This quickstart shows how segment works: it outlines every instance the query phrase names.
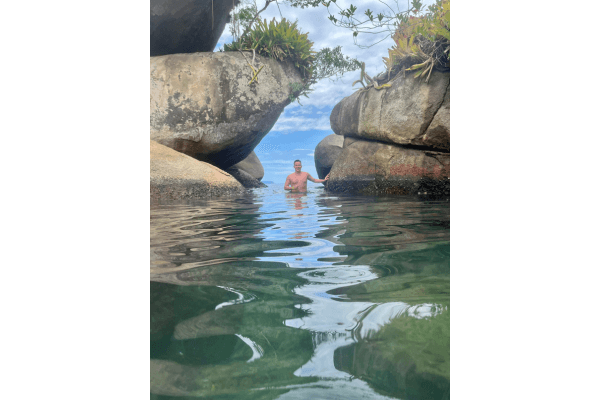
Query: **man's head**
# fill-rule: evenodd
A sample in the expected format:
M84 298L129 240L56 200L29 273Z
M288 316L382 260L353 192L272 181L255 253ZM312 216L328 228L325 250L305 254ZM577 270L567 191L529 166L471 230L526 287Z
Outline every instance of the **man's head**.
M302 164L300 160L295 160L294 163L294 168L296 172L301 172Z

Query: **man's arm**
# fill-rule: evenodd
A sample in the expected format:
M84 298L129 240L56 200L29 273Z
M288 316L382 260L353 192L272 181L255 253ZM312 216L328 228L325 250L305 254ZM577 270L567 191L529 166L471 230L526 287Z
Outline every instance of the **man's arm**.
M285 182L284 187L285 190L293 190L293 186L292 188L291 183L289 176L288 176Z
M328 180L329 178L329 174L323 179L315 179L309 174L308 173L307 179L311 181L311 182L318 183L322 183Z

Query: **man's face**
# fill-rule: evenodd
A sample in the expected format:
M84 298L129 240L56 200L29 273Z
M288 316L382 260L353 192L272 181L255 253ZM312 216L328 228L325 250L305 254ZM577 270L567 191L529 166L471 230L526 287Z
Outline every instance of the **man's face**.
M294 168L296 172L301 172L302 164L299 162L295 162L294 164Z

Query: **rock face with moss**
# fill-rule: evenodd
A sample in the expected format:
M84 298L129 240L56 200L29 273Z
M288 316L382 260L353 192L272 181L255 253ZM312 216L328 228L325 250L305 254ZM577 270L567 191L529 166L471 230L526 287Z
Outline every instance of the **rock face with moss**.
M334 107L330 119L334 132L345 137L343 151L332 167L327 188L332 191L345 192L404 194L422 194L449 195L450 159L450 74L435 71L428 84L413 78L413 74L399 75L390 81L391 87L379 90L372 88L360 91L344 99Z
M229 14L235 5L239 3L239 0L224 1L206 0L150 0L150 55L153 56L182 53L209 52L213 51L230 17Z
M255 74L249 64L253 57L251 52L245 52L245 57L239 52L180 54L151 58L151 99L150 103L151 125L151 139L201 161L226 169L245 159L273 126L284 109L291 101L292 85L302 83L299 71L290 63L280 62L256 55L254 63L255 70L260 70L257 81L250 83Z
M243 186L229 174L211 165L194 159L151 140L150 145L150 184L151 200L175 200L201 198L235 194L244 191Z

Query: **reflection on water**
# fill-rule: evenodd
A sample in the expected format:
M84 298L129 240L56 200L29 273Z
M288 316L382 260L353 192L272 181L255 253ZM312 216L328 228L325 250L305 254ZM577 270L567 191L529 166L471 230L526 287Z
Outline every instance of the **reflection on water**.
M428 201L404 197L373 198L332 195L317 187L306 193L288 193L275 184L255 190L241 197L174 204L152 204L151 217L151 397L157 399L202 397L230 399L388 399L449 399L449 203L445 200Z

